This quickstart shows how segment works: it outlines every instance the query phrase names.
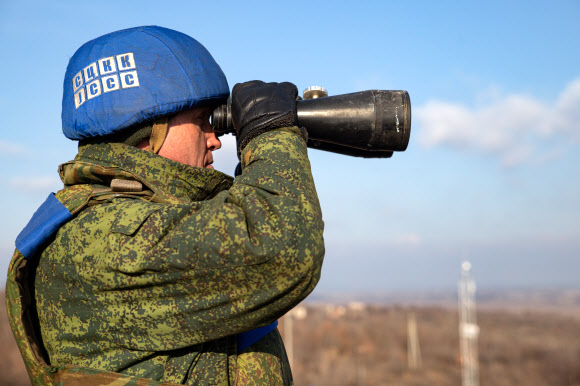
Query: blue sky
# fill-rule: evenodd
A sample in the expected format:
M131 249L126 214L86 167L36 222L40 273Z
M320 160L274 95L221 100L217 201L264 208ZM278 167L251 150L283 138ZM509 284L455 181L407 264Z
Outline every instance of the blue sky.
M318 292L343 291L399 291L455 289L462 259L470 259L479 288L540 287L580 287L580 52L580 5L577 1L397 2L276 2L116 1L82 2L68 1L0 1L0 112L3 119L0 141L0 160L5 177L0 180L0 270L4 278L16 235L49 192L60 189L56 166L74 157L77 145L62 136L60 119L63 77L69 59L84 42L109 32L139 25L160 25L189 34L205 45L223 69L230 85L253 79L294 82L300 90L315 84L326 87L331 95L373 89L408 89L414 110L410 148L388 160L366 160L313 151L309 152L324 215L327 255ZM236 162L232 137L224 139L223 149L215 154L217 168L231 174Z

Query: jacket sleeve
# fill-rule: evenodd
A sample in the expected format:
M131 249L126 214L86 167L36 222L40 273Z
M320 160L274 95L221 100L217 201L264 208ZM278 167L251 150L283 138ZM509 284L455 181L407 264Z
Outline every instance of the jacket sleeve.
M120 322L110 324L110 333L124 346L142 350L168 350L212 340L256 328L271 323L297 304L311 292L319 280L324 252L322 216L308 160L306 146L297 128L285 128L263 134L251 141L242 154L243 174L236 179L232 187L201 203L157 210L149 215L139 231L141 239L151 233L154 241L140 261L146 263L134 272L123 272L114 285L123 287L123 301L108 317ZM131 253L119 251L124 257ZM124 248L123 244L117 243L117 248ZM129 241L125 248L133 248Z

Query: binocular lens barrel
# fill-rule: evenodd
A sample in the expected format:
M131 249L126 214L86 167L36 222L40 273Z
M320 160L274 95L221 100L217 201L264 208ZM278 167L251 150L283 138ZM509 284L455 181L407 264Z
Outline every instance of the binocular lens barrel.
M308 147L352 156L368 158L387 158L391 156L393 151L403 151L407 148L410 137L411 123L411 105L408 91L369 90L355 93L297 101L297 109L298 125L307 129L309 137ZM215 109L212 116L212 124L216 132L223 133L229 133L234 132L231 116L231 107L229 103Z

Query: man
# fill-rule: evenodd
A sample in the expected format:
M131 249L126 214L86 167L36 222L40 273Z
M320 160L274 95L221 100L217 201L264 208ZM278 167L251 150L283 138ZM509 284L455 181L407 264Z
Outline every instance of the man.
M64 135L79 142L79 155L58 169L65 188L47 199L18 238L7 282L7 301L12 327L33 383L106 384L166 383L171 384L292 384L292 376L275 321L307 296L319 280L324 250L321 213L308 162L304 131L296 128L295 85L254 82L236 85L232 93L232 111L242 172L235 180L213 169L213 152L222 146L208 121L213 108L226 102L229 90L224 74L204 47L188 36L161 27L138 27L106 35L84 44L71 59L65 76L62 119Z

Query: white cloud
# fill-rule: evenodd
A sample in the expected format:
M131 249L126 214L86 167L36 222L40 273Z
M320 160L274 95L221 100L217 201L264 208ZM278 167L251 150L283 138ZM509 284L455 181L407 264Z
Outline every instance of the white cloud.
M504 166L512 167L525 162L537 155L540 149L539 143L553 137L565 139L580 140L580 79L576 79L565 88L555 102L551 104L543 103L531 97L519 95L510 95L498 98L486 105L475 108L469 108L462 105L438 101L431 101L414 110L414 118L419 124L419 141L424 147L449 146L464 150L474 150L479 152L495 154L499 156Z
M58 177L46 176L41 177L15 177L8 181L8 185L13 189L29 193L44 192L55 191L61 189L63 185L61 181Z
M580 140L580 79L575 79L563 92L556 103L555 108L554 124L552 127L553 130L568 131L575 140Z
M19 144L3 140L0 140L0 154L6 156L10 156L25 155L29 153L29 152L26 148Z

